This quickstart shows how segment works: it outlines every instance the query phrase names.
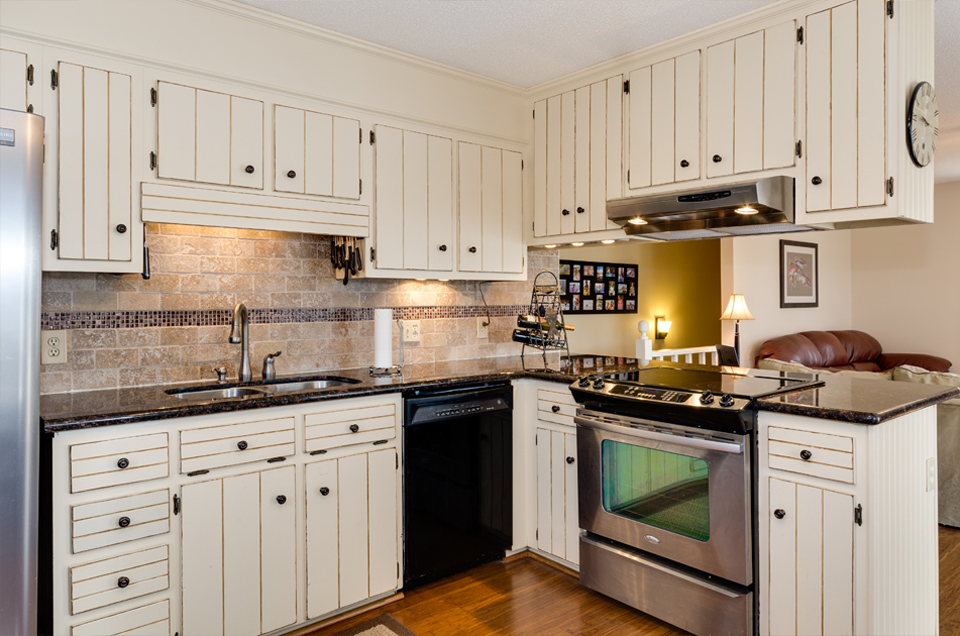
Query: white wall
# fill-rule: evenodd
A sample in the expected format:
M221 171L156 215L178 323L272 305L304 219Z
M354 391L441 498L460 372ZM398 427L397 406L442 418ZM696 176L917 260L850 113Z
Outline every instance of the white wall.
M934 354L952 360L955 371L960 365L960 261L956 255L960 246L960 182L936 185L934 194L935 224L865 229L854 231L852 241L853 326L878 338L885 351Z
M783 235L750 236L721 239L722 289L721 311L731 293L744 294L748 306L755 320L741 322L741 363L751 367L760 346L765 340L778 336L810 330L852 329L851 230L838 230ZM780 309L779 266L779 243L782 239L819 244L819 307ZM724 343L733 344L733 325L724 325Z

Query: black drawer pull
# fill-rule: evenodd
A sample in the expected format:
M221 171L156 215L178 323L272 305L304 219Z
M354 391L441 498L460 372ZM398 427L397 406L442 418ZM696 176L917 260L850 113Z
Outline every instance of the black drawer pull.
M322 487L318 490L322 496L327 496L329 493L329 488L327 487Z
M287 457L275 457L267 460L267 463L274 463L286 461Z
M680 167L685 168L690 166L688 165L690 165L688 160L685 159L680 161Z
M245 168L245 172L248 174L253 174L255 171L255 167L252 165L247 165Z
M561 409L559 405L553 405L551 408L552 412L555 413L559 413Z
M128 577L122 576L118 578L117 584L119 588L126 588L130 583L130 581Z
M358 424L350 424L349 429L352 433L356 433L358 432L360 428Z
M129 461L127 458L123 457L117 461L117 465L119 469L124 469L128 467L129 465Z
M471 253L475 253L477 252L477 248L475 246L471 246L468 251Z
M714 155L713 155L712 159L714 163L719 163L722 161L722 157L720 155L716 154Z
M578 214L583 214L585 211L586 210L582 207L577 207L577 210L576 210Z
M124 528L130 526L131 522L130 518L125 516L124 516L119 519L118 523L119 527Z
M388 440L378 440L373 442L373 445L381 445L386 444Z
M447 246L444 244L443 244L438 247L439 251L444 252L447 250Z
M246 441L242 440L237 443L237 448L242 451L247 449L248 448L248 444Z
M275 498L278 503L278 504L282 505L286 503L287 499L284 495L279 495Z
M567 456L569 457L566 457L566 463L571 464L572 464L575 462L575 458L571 456Z
M118 224L116 227L116 231L121 234L127 233L126 232L128 227L124 224Z
M822 183L822 179L818 176L814 176L811 180L812 185L819 185Z
M778 519L783 519L786 515L785 511L781 509L776 509L774 512L774 516Z
M328 450L324 449L320 449L322 450L318 450L310 452L311 457L312 456L326 454Z
M569 215L570 213L570 211L566 209L563 209L562 211L562 215L565 216Z
M805 449L800 452L800 455L801 459L806 460L810 460L812 457L812 452L808 450Z
M289 170L291 171L288 171L286 176L291 179L292 179L296 178L297 174L294 170Z

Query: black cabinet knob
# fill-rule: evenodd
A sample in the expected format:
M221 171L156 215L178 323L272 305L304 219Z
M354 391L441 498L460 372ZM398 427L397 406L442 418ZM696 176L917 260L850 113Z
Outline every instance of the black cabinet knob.
M571 456L567 456L569 457L566 457L566 463L568 464L572 464L575 462L575 458Z
M577 207L577 210L576 210L578 214L583 214L585 211L586 210L582 207Z
M685 168L690 166L689 161L685 160L681 160L680 165L680 167Z
M475 246L471 246L468 251L471 253L475 253L477 252L477 248Z
M812 185L819 185L822 183L822 179L818 176L814 176L811 180Z
M128 577L122 576L118 578L117 584L119 588L126 588L130 583L130 581Z
M800 457L804 460L810 460L812 457L812 452L809 450L805 449L800 452Z
M119 519L118 523L119 527L124 528L128 527L130 525L131 521L129 517L124 516Z
M329 493L329 488L327 487L322 487L318 490L322 496L327 496Z
M292 179L296 178L297 174L294 170L291 170L287 172L287 177L291 179Z
M722 157L720 155L716 154L714 155L713 155L712 159L714 163L719 163L722 161Z
M248 174L253 174L255 171L255 167L252 165L247 165L245 168L245 172Z
M118 468L123 469L127 468L129 465L129 461L127 458L123 457L117 461L117 464Z
M551 408L552 412L555 413L559 413L560 411L560 406L558 405L553 405Z
M124 224L118 224L116 227L116 231L121 234L127 233L126 232L128 227Z
M563 209L562 211L562 215L565 216L569 215L570 213L570 211L566 209Z
M358 432L360 428L358 424L350 424L349 429L352 433L356 433Z
M439 251L444 252L447 250L447 246L444 244L443 244L438 247Z
M237 448L242 451L242 450L246 450L248 447L248 443L242 440L237 443Z
M284 495L279 495L275 498L278 503L278 504L282 505L286 503L287 499Z
M778 519L783 519L786 515L785 511L781 509L776 509L774 512L774 516Z

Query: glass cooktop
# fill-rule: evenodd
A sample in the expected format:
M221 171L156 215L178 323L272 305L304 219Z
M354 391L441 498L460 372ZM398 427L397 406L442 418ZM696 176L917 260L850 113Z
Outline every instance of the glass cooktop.
M735 397L750 398L757 398L824 385L817 375L812 375L760 370L753 370L750 375L735 374L716 371L667 367L652 367L628 372L604 374L604 378L611 382L692 392L704 392L709 391L714 394L730 394Z

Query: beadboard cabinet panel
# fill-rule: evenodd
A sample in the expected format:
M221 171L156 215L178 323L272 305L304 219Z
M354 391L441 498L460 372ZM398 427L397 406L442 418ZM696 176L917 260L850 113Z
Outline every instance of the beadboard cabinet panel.
M679 182L700 178L701 95L700 51L694 51L677 58L675 62L676 83L675 88L676 93L675 116L676 125L675 136L676 151L675 162L675 180Z
M27 54L22 52L4 49L0 49L0 108L19 111L26 111L28 105Z
M735 42L734 100L733 125L733 172L738 173L752 172L763 169L763 144L764 124L763 99L758 96L763 96L764 62L764 31L737 38Z
M793 166L796 158L795 146L796 138L796 103L797 61L796 22L792 20L764 30L763 52L763 168L768 170Z
M706 138L707 160L706 176L711 178L732 175L734 168L734 154L735 54L736 46L735 41L728 41L711 47L707 51L706 80L707 85L706 92Z

